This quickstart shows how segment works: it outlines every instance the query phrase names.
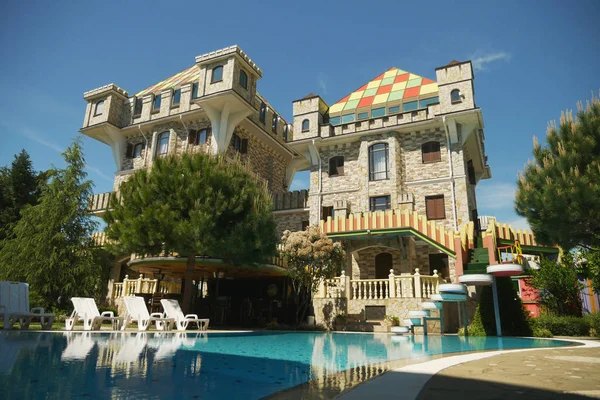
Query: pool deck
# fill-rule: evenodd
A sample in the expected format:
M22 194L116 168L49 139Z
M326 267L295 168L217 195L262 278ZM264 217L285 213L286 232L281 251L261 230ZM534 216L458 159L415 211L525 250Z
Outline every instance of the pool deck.
M370 398L380 399L395 398L427 400L480 399L486 400L499 399L579 399L600 398L600 340L576 340L584 346L576 347L548 348L481 352L446 357L393 369L342 394L339 399L348 400Z

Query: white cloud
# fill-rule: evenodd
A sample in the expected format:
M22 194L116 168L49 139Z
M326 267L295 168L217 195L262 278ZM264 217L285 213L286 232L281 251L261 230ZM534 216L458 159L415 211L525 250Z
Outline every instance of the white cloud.
M530 226L525 218L520 217L513 220L507 221L500 221L498 222L506 223L510 224L513 229L517 230L521 229L522 230L531 230Z
M485 182L477 188L477 201L479 209L486 209L497 210L508 209L512 210L514 206L514 202L516 190L516 184L503 182L491 183Z
M327 88L327 84L324 73L320 72L319 71L318 78L318 87L320 88L321 92L320 94L324 95L328 94Z
M485 54L477 53L472 56L471 59L472 64L475 71L480 71L486 69L486 64L498 61L503 61L508 62L512 57L510 53L504 52L496 52L498 53Z
M51 149L59 153L61 153L65 150L57 144L49 141L27 128L21 128L21 134L26 137Z

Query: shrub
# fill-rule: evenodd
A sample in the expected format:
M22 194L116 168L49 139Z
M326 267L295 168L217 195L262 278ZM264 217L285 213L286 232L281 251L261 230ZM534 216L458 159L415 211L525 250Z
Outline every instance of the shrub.
M113 312L114 315L117 316L119 315L117 307L113 306L99 306L98 309L100 313L106 312L108 311Z
M600 312L596 312L598 313L590 314L586 315L585 318L588 322L593 332L590 332L590 335L595 335L596 337L600 337Z
M525 309L513 286L511 279L507 277L496 278L502 333L503 336L532 336L532 331L529 322L529 318L528 313ZM468 327L470 335L477 336L496 336L496 325L492 290L491 286L484 286L481 291L479 303L477 307L473 321Z
M533 328L533 336L536 337L552 338L553 336L551 331L545 328L541 328L535 327L537 328Z
M590 322L587 318L567 316L543 315L537 318L531 320L533 329L545 329L550 331L555 336L588 336L590 333Z
M385 315L384 319L382 324L385 326L399 326L400 324L399 318L396 316L389 315Z

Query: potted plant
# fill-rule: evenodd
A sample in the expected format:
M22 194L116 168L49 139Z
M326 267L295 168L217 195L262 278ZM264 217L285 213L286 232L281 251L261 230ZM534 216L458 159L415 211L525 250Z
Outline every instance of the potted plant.
M381 325L387 327L387 330L390 331L390 329L389 328L393 326L399 326L399 318L396 316L389 315L385 315Z

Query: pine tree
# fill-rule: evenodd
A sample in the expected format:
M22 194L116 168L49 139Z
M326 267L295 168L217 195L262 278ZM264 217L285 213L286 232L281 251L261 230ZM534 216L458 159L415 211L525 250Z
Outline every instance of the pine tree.
M595 98L584 107L579 102L577 117L573 118L572 112L562 113L559 126L554 123L550 124L547 133L546 147L542 147L534 137L534 161L528 164L519 176L515 207L518 214L526 217L539 243L550 245L557 244L566 249L570 249L579 245L589 249L600 250L600 100Z
M274 254L277 241L274 218L271 213L272 201L265 184L246 169L238 159L227 161L223 157L204 154L185 154L181 156L169 156L156 159L151 170L139 170L119 187L118 197L115 193L111 201L111 210L104 216L108 224L106 234L113 241L112 252L124 254L134 253L155 255L175 253L187 258L183 308L186 312L190 310L192 282L196 256L208 256L221 259L234 264L250 264L256 262L265 262Z
M23 149L19 154L15 156L10 168L4 167L0 169L0 242L10 236L10 232L16 223L20 218L20 213L23 208L27 206L36 204L45 178L45 174L39 174L34 171L33 166L28 153Z
M53 169L49 174L49 182L42 190L38 204L22 209L21 218L16 224L11 237L0 251L0 279L22 281L28 282L32 291L42 302L46 308L69 307L68 299L73 296L98 296L104 287L109 263L104 253L93 246L91 235L97 226L87 210L89 197L92 193L92 182L86 180L85 163L81 146L81 139L77 139L62 155L68 165L63 169Z

